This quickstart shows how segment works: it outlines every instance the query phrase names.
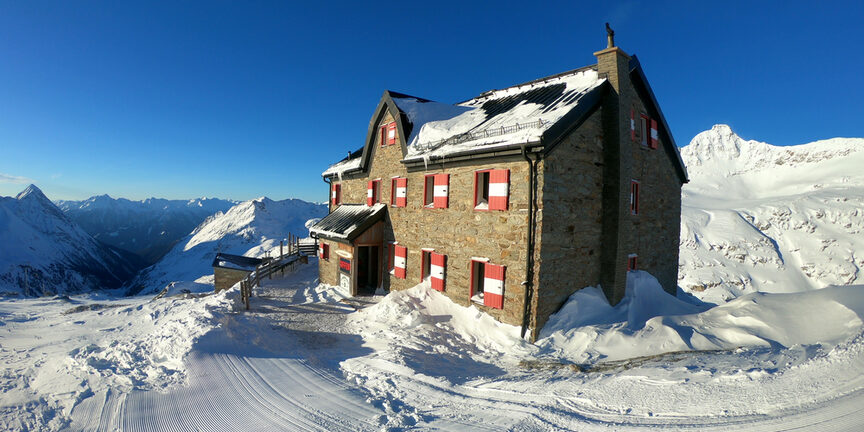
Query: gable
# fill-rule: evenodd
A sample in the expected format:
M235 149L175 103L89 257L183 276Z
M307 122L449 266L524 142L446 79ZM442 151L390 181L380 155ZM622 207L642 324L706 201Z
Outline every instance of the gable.
M659 120L662 126L659 131L665 152L672 162L675 167L681 183L685 183L689 182L689 177L676 143L670 132L669 126L643 71L637 57L633 55L630 62L630 78L634 88L641 99L643 104L651 117Z

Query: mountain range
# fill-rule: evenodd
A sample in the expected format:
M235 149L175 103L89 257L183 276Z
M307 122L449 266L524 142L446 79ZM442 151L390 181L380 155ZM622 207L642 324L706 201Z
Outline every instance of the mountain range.
M138 255L142 261L142 267L154 264L163 256L183 237L187 235L208 217L219 212L225 212L238 202L213 198L201 198L189 200L170 200L154 198L138 201L134 201L122 198L115 199L107 195L99 195L80 201L56 201L57 206L71 219L76 222L88 233L101 242Z
M135 257L97 241L61 211L35 185L30 185L15 197L0 197L0 292L36 296L117 288L134 275L140 266Z
M864 283L864 187L864 138L838 138L791 146L777 146L738 137L728 125L718 125L699 134L680 151L692 180L682 189L682 224L680 242L679 287L705 301L719 303L750 292L791 292L804 287L816 289L828 286Z

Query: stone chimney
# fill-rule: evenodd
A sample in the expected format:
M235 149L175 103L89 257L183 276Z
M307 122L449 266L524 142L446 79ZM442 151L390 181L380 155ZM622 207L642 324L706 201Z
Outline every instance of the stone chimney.
M607 23L607 48L594 53L598 61L597 69L600 77L606 77L612 89L604 96L602 108L602 117L604 141L604 171L602 241L600 285L612 305L617 304L624 296L626 285L627 260L632 248L628 233L630 204L630 182L632 170L632 151L629 136L631 99L636 97L629 76L629 68L630 56L614 44L614 33Z

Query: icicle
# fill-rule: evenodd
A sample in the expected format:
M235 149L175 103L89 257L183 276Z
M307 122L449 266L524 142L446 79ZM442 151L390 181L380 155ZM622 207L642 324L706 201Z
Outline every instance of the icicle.
M423 157L424 165L424 170L428 170L429 159L430 159L429 155L425 154L421 157Z

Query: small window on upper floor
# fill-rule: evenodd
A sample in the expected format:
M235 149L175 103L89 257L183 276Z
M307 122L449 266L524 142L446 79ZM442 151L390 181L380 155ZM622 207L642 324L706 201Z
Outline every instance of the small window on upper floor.
M390 123L383 125L379 128L380 144L382 146L391 145L396 143L396 122L390 122Z
M371 206L380 201L380 179L368 181L367 194L367 205Z
M650 133L649 129L650 123L650 118L643 114L640 117L640 144L647 147L649 144L649 139Z
M630 203L631 214L635 215L639 215L639 205L640 183L635 180L631 180Z

